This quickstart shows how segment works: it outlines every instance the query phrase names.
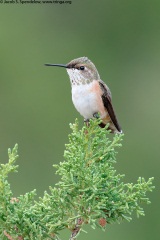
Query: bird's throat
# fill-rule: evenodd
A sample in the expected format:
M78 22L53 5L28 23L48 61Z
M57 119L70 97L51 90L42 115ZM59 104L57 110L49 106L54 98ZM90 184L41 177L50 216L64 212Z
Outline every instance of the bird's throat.
M78 69L67 69L67 73L68 73L70 79L71 85L83 85L91 83L93 80L91 79L86 78L82 75Z

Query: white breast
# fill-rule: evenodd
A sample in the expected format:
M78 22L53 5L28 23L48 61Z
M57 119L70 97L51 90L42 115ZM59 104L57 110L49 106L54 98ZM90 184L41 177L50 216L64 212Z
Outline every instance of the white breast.
M88 119L93 118L93 114L100 111L99 110L100 106L99 107L100 101L100 97L96 92L92 91L93 83L92 81L91 83L82 85L73 85L72 88L72 100L75 107L80 114L86 119Z

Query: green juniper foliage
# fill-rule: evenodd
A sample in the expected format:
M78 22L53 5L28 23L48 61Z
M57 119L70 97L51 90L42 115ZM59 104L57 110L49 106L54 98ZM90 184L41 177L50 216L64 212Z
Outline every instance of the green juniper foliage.
M41 240L58 239L59 230L68 228L71 232L71 239L75 239L83 228L85 224L90 224L93 229L99 227L103 229L110 223L119 222L124 219L131 221L131 214L134 210L138 216L145 215L140 203L151 203L146 196L146 192L153 189L152 183L153 177L146 181L140 177L135 184L122 182L123 175L117 174L113 166L116 161L116 148L121 146L122 135L113 135L112 141L106 136L110 133L106 129L102 129L97 126L99 120L90 120L90 126L84 126L80 131L78 127L77 119L75 123L70 125L72 132L69 136L69 144L67 144L64 154L65 161L53 166L57 168L57 173L62 178L56 185L56 187L50 187L50 193L45 192L43 197L36 201L34 199L36 194L35 190L18 197L14 197L7 179L10 172L17 171L17 166L15 163L18 156L17 151L17 144L13 149L8 151L9 157L9 163L0 165L0 239L5 240L9 239L12 240L16 239L23 240L36 239Z

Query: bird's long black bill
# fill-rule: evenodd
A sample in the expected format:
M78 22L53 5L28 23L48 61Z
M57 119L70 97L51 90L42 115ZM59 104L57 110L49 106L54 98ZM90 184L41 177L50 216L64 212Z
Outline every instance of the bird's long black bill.
M47 66L51 66L62 67L67 68L67 65L61 64L53 64L47 63L43 65Z

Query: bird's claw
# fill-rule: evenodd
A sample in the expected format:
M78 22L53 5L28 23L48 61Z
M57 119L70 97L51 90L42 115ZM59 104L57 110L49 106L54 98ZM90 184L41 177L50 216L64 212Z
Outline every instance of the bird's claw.
M100 117L98 112L97 112L93 114L93 117L97 119L101 118Z

